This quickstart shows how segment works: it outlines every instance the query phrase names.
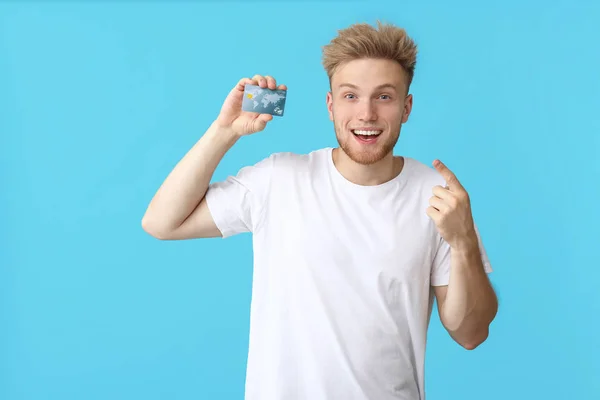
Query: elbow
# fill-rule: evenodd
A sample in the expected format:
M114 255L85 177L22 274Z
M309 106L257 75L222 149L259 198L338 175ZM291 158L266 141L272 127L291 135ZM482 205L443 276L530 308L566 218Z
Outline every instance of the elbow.
M487 328L480 333L474 335L466 340L464 339L457 342L465 349L468 350L474 350L487 340L489 333L489 329Z
M461 343L461 346L465 349L471 351L476 349L482 342L467 342L465 343Z
M143 216L141 223L142 229L151 236L157 239L162 240L169 240L169 235L168 231L161 227L146 216Z

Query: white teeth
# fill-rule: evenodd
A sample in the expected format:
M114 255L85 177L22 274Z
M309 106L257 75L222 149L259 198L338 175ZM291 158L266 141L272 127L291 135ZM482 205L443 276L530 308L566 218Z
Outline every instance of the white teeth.
M370 135L368 136L374 135L378 135L382 133L382 131L376 130L378 131L372 130L353 130L354 133L360 135Z

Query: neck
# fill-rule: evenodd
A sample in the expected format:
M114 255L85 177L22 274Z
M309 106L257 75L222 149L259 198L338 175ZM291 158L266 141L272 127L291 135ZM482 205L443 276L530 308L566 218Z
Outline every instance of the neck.
M333 162L336 168L343 177L354 184L365 186L370 186L379 185L394 179L401 171L405 162L402 157L395 157L391 151L380 160L372 164L366 165L357 163L353 160L340 148L335 148L332 153Z

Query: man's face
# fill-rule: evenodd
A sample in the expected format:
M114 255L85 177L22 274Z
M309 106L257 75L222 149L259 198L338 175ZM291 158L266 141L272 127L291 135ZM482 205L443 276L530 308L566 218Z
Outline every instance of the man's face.
M333 122L338 142L342 150L355 162L365 165L376 163L392 152L398 140L402 124L407 121L412 107L412 95L407 96L406 74L398 63L391 60L360 59L349 62L340 67L332 77L331 83L332 91L327 94L327 105L330 117Z

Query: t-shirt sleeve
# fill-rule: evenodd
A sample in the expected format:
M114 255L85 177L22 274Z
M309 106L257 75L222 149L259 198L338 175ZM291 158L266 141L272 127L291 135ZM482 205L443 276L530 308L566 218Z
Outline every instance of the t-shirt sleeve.
M451 260L450 253L450 245L443 239L441 239L438 249L434 258L431 274L431 286L443 286L448 285L450 273ZM478 240L480 253L486 273L492 273L492 268L488 255L482 241L477 225L475 225L475 228Z
M270 156L253 165L241 168L236 176L228 176L225 180L211 183L205 196L208 208L215 223L224 238L246 232L255 232L262 216L270 185L273 168L273 157Z

